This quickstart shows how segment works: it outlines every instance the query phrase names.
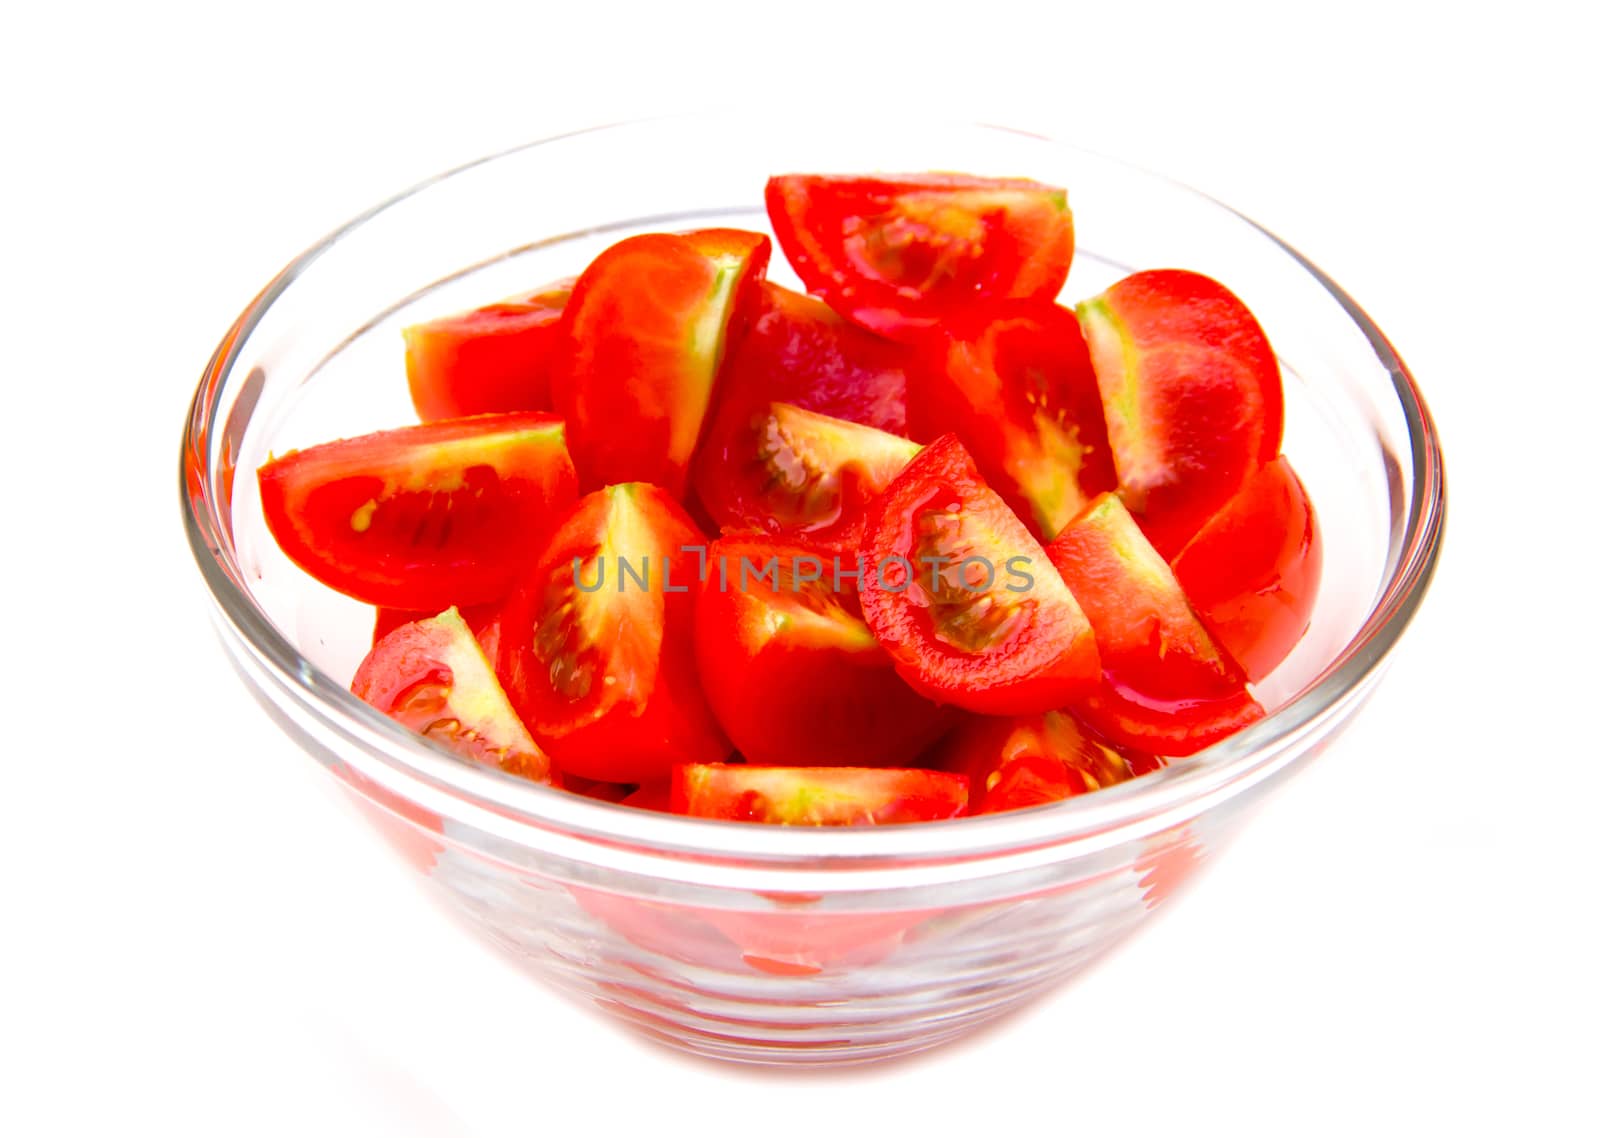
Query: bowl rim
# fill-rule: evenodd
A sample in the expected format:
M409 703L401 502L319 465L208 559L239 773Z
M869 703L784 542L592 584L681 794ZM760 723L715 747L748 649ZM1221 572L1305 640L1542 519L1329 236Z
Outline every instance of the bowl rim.
M677 122L741 116L703 112L623 120L557 134L500 150L434 175L361 212L290 261L241 312L214 350L190 402L180 452L179 485L185 534L210 594L222 635L231 632L286 691L362 745L359 756L338 755L403 795L440 805L443 817L464 813L502 821L492 828L502 836L530 839L553 829L594 842L669 856L830 867L938 862L1063 843L1095 850L1190 819L1271 774L1297 757L1296 745L1368 692L1415 614L1437 568L1446 517L1445 473L1436 424L1412 374L1391 343L1354 299L1295 248L1232 207L1173 178L1029 131L982 123L948 123L951 129L1001 132L1091 159L1195 197L1244 222L1285 253L1329 293L1364 336L1389 377L1402 409L1410 446L1412 495L1403 530L1392 539L1382 590L1360 628L1311 684L1257 723L1176 764L1114 787L1029 810L911 825L843 828L780 827L695 819L606 803L479 766L415 734L363 702L298 652L238 582L231 532L219 509L209 450L221 408L217 398L237 362L241 346L281 295L331 247L377 216L448 180L508 157L575 138Z

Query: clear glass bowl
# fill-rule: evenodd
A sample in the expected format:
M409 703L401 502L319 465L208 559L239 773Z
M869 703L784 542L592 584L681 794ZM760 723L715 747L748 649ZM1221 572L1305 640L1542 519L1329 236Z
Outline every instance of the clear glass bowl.
M1351 298L1290 248L1218 202L1167 180L1041 138L988 127L902 124L880 131L856 122L726 115L615 125L524 146L434 179L364 214L295 260L249 305L223 339L198 386L183 441L182 486L187 533L213 601L220 638L237 671L287 736L343 781L375 824L466 920L544 979L677 1046L706 1055L763 1063L842 1063L920 1050L962 1034L1070 975L1135 929L1279 781L1325 747L1371 693L1434 572L1444 520L1444 480L1436 430L1413 380L1392 347ZM773 172L934 169L1026 176L1069 187L1080 243L1065 299L1088 297L1130 270L1172 265L1222 279L1258 314L1284 365L1288 452L1311 493L1326 533L1325 583L1305 642L1258 690L1270 716L1206 752L1131 783L1028 812L913 826L824 831L697 821L608 805L472 766L410 733L353 698L346 686L369 642L373 611L320 587L282 557L262 522L255 471L269 453L413 421L403 378L401 327L578 272L603 246L636 232L723 224L765 230L761 188Z

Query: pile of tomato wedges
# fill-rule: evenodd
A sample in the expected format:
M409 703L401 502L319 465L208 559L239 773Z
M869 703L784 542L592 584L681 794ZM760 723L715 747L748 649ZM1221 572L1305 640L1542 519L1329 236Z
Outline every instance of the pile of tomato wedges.
M405 365L420 424L286 453L259 469L267 525L287 555L320 582L378 608L373 647L352 682L361 699L468 759L597 798L693 816L789 824L854 825L940 819L1040 805L1115 784L1213 744L1264 715L1249 686L1279 664L1307 630L1322 560L1312 504L1281 451L1283 396L1277 361L1257 320L1227 288L1193 271L1141 270L1073 308L1057 303L1073 259L1074 228L1065 190L1025 180L936 174L886 177L783 175L765 187L770 224L806 295L765 280L773 243L765 234L724 228L621 239L571 281L405 330Z

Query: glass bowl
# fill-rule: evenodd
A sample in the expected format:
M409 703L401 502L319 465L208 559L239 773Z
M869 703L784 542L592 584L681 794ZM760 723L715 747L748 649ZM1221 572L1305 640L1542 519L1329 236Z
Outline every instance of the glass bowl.
M900 124L882 132L856 122L721 115L601 127L516 148L424 183L352 221L285 267L228 330L199 383L183 440L181 472L185 528L212 600L219 637L238 673L288 737L341 780L373 823L466 921L547 981L678 1047L705 1055L761 1063L846 1063L920 1050L961 1035L1070 975L1134 930L1282 779L1324 749L1372 691L1434 572L1444 521L1444 477L1435 427L1412 378L1388 341L1349 297L1291 248L1213 199L1169 181L1039 137L989 127ZM414 421L403 377L402 326L576 273L603 247L634 232L725 225L766 230L761 189L775 172L935 169L1029 177L1069 187L1080 242L1064 299L1082 299L1136 268L1183 267L1220 278L1256 312L1281 359L1286 389L1286 448L1318 508L1325 535L1325 579L1305 641L1257 690L1270 716L1203 753L1129 783L1032 811L914 826L820 830L699 821L625 808L524 782L462 761L361 704L346 687L371 638L372 610L317 585L279 553L262 520L255 469L272 453Z

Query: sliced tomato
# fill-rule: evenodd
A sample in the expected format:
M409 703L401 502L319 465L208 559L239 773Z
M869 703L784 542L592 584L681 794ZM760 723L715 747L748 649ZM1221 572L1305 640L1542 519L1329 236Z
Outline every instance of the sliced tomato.
M918 362L909 347L881 338L851 324L817 299L762 280L755 291L751 326L731 351L722 378L719 405L736 415L773 402L788 402L817 413L856 422L896 434L905 433L908 378Z
M620 800L622 803L633 807L661 812L670 812L670 778L654 782L641 784Z
M698 551L707 543L680 506L658 487L630 482L584 496L556 530L543 554L507 601L501 616L498 670L515 707L563 772L605 782L636 783L665 777L672 764L722 759L730 750L708 707L694 668L693 613L698 586Z
M1049 546L1049 555L1089 616L1104 669L1104 683L1075 707L1087 723L1115 744L1167 756L1187 756L1262 718L1264 711L1247 690L1239 666L1215 643L1189 605L1176 578L1115 493L1102 495Z
M893 662L861 618L854 585L857 559L814 547L780 544L761 538L732 537L712 543L696 611L696 650L701 679L715 714L734 746L751 762L788 765L894 765L908 763L950 726L950 716L911 689L896 673Z
M913 433L923 438L954 431L970 450L986 480L1045 541L1054 537L1093 497L1118 485L1096 378L1079 324L1073 312L1050 301L1026 300L979 306L947 320L934 344L935 360L916 373L908 401Z
M461 615L478 640L488 658L493 661L497 654L499 606L496 602L482 605L460 608ZM426 619L438 614L428 612L378 607L375 611L374 627L372 641L374 645L390 633L407 624Z
M1088 619L1034 537L998 495L983 482L970 456L954 435L944 435L924 449L873 504L868 513L861 583L862 609L868 625L892 657L903 679L933 700L988 714L1026 714L1055 709L1095 688L1101 669Z
M818 911L800 901L791 907L758 911L701 909L698 914L738 946L743 962L758 971L774 975L793 976L813 975L835 969L867 966L886 958L900 946L907 932L939 913L939 909L884 912ZM782 894L769 898L783 903Z
M747 418L723 417L707 440L697 464L697 494L712 518L724 528L804 537L807 541L852 550L858 547L867 504L882 492L921 447L908 440L870 427L808 411L788 403L770 403L756 409Z
M958 817L966 810L967 786L965 776L921 769L885 768L752 766L716 763L682 765L673 770L671 797L673 812L695 817L789 825L854 826L937 820Z
M1065 190L1027 180L983 178L956 174L925 174L887 177L784 175L768 180L766 207L782 248L809 291L858 324L888 336L901 336L936 324L979 300L1018 297L1054 298L1065 282L1074 250L1073 221Z
M286 453L259 468L260 489L267 526L286 555L323 584L369 604L436 613L451 605L471 605L501 598L542 545L551 523L576 500L577 481L560 420L544 413L476 417L402 428Z
M1308 628L1322 576L1322 542L1309 496L1286 458L1281 457L1263 467L1227 505L1207 523L1172 562L1172 569L1193 607L1215 639L1234 657L1251 680L1260 680L1286 658Z
M434 617L402 626L381 639L358 668L351 686L355 695L412 730L472 760L539 782L550 781L550 763L513 710L480 644L457 610L452 608Z
M991 813L1040 805L1087 793L1159 768L1160 759L1133 752L1121 752L1096 736L1070 713L1057 711L1013 718L973 717L965 721L940 745L933 760L937 766L969 777L969 814Z
M1169 559L1280 450L1283 425L1282 381L1276 358L1258 322L1242 302L1219 283L1197 273L1175 270L1137 272L1077 307L1103 398L1108 433L1123 496L1158 552Z
M570 279L551 284L540 291L405 328L406 366L411 398L419 417L426 422L490 413L551 410L550 377L560 339L556 327L575 283Z
M554 404L568 422L569 444L586 490L630 481L653 482L681 500L687 483L689 462L700 438L729 340L739 333L740 313L747 320L755 282L764 274L771 243L764 235L734 230L705 230L682 235L648 234L624 239L600 254L579 278L562 319L563 353L552 380Z

